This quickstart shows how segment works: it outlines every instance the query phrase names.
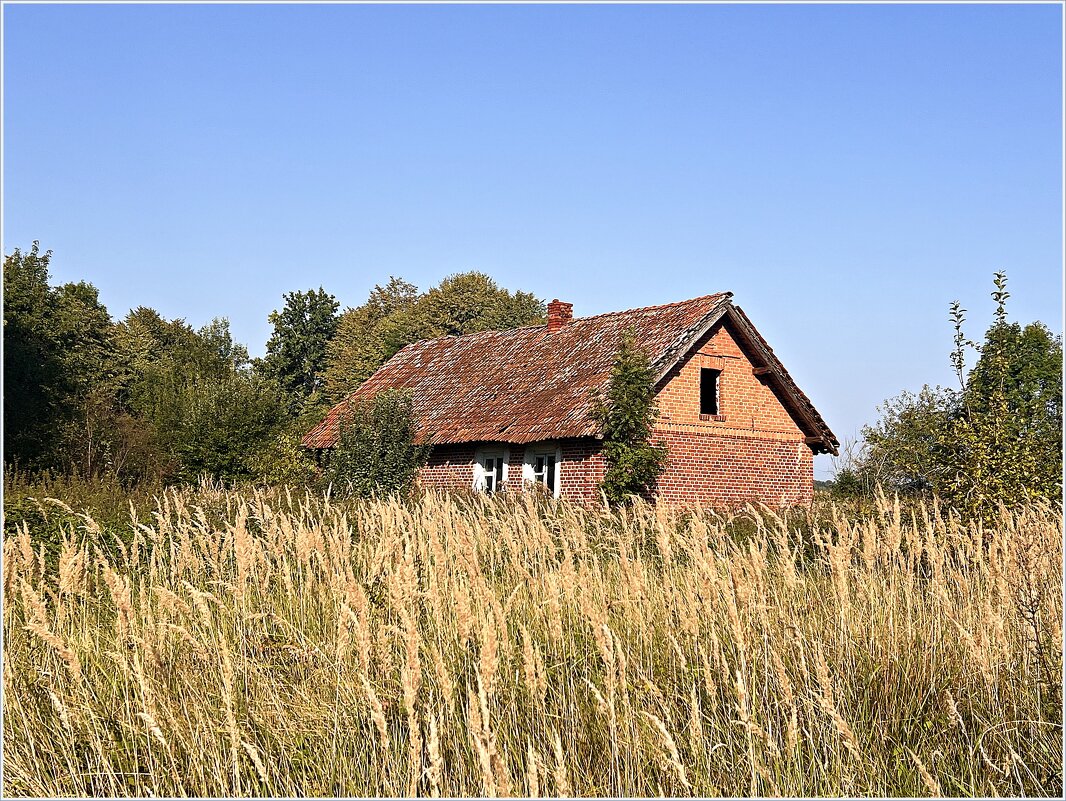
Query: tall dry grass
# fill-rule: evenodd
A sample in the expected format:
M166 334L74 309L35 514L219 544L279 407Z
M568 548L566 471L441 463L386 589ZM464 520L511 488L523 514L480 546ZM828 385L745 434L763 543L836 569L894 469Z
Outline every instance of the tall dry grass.
M993 527L968 527L937 509L921 507L908 514L886 501L872 518L852 519L830 509L802 537L767 509L730 519L642 506L614 514L524 501L469 501L431 495L410 506L388 501L346 506L310 496L169 491L150 520L132 520L133 544L111 542L90 517L70 532L57 563L36 552L27 531L4 542L4 795L491 795L1059 795L1062 788L1062 515L1040 505L1002 514Z

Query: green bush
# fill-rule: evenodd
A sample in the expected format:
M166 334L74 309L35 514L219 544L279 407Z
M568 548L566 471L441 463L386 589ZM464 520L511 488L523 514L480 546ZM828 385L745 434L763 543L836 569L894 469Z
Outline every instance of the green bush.
M86 477L68 474L53 474L47 471L32 474L8 468L4 472L3 533L4 538L15 536L25 527L36 552L43 546L47 564L54 564L66 540L80 537L88 524L82 515L88 513L105 534L93 538L95 544L107 551L116 537L126 546L132 541L131 508L145 521L150 520L156 497L164 491L161 484L143 484L124 486L112 473Z
M418 469L426 463L429 447L414 445L415 430L410 392L400 390L386 390L367 400L353 401L341 422L338 445L330 456L323 478L335 488L359 497L372 497L384 495L408 495L412 489Z

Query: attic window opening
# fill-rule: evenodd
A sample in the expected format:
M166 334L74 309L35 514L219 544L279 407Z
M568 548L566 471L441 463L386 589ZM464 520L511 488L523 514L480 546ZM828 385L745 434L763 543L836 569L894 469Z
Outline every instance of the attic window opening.
M700 375L700 415L720 415L720 382L721 370L706 368L701 368Z

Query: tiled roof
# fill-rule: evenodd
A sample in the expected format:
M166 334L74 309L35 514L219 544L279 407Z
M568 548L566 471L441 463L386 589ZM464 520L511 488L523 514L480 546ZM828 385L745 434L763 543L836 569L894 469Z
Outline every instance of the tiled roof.
M418 441L434 444L491 441L518 443L598 435L598 427L592 419L593 389L606 387L621 333L631 327L639 344L649 353L657 376L661 376L687 352L697 337L732 307L729 293L720 293L671 304L572 319L556 332L543 325L420 341L404 347L302 439L304 447L327 448L336 445L339 422L351 399L370 398L383 389L411 389Z

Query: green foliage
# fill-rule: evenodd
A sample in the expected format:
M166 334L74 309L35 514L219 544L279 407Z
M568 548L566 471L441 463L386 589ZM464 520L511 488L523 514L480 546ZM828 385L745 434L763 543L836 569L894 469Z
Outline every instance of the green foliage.
M122 322L113 323L94 286L84 282L49 286L50 251L42 254L36 241L28 254L17 250L4 259L5 462L37 471L52 470L92 478L106 473L125 483L192 479L203 473L224 480L251 479L286 415L277 384L251 375L246 347L233 341L227 319L216 319L198 331L180 319L168 320L145 306L131 311Z
M247 347L234 341L231 333L229 320L225 318L214 318L210 323L199 329L198 335L205 349L217 357L223 363L238 371L249 367L251 363Z
M352 403L341 423L338 445L330 456L324 478L338 488L345 488L356 497L370 497L395 494L406 495L410 493L418 470L428 459L429 447L414 444L415 427L410 392L398 390L385 390L371 399Z
M103 531L94 535L94 543L106 553L112 550L116 541L128 547L133 537L133 529L130 524L131 511L148 521L162 486L155 484L122 485L113 473L89 476L41 471L30 474L10 467L4 470L3 501L3 532L5 537L16 536L24 526L36 553L43 547L47 565L55 565L64 543L77 539L86 531L86 521L82 514L90 512Z
M49 267L52 251L41 253L36 240L27 254L17 249L4 258L4 410L5 460L34 468L48 464L53 455L56 435L65 417L65 404L74 381L69 372L76 354L64 354L63 346L70 343L67 334L76 321L70 319L77 296L75 292L62 294L49 285ZM58 314L61 303L66 307L62 315Z
M954 469L956 443L951 440L951 422L959 413L960 394L944 388L925 386L917 395L906 391L880 405L881 417L876 423L863 429L866 450L862 457L862 466L857 471L876 476L877 480L897 491L906 493L944 487ZM857 475L853 483L862 481Z
M27 253L16 249L4 259L5 465L86 477L109 475L123 483L191 481L202 475L226 481L254 480L304 484L317 469L298 438L322 416L327 400L343 398L399 349L418 339L540 322L544 305L529 293L507 292L482 273L455 274L424 294L398 278L374 290L366 304L337 318L338 302L322 289L285 294L283 308L269 315L274 329L264 358L252 364L246 347L233 339L228 320L219 317L198 330L181 319L168 320L150 307L133 308L120 322L113 322L95 287L85 282L50 286L51 251L42 253L36 241Z
M167 321L151 308L135 308L117 328L117 359L122 366L117 389L118 406L140 424L125 426L120 412L112 422L111 457L113 467L144 477L166 480L192 480L204 473L218 479L231 480L253 477L252 465L283 419L284 407L276 384L252 375L246 367L248 360L245 346L233 342L226 319L217 319L197 331L180 319Z
M882 417L875 425L864 428L865 451L848 470L855 473L860 484L881 483L898 491L933 491L954 506L972 515L990 515L999 503L1016 504L1036 498L1057 498L1061 492L1062 448L1062 343L1041 322L1022 326L1007 321L1006 301L1009 297L1004 273L996 273L993 297L996 303L995 319L980 345L964 335L965 312L956 301L951 308L955 346L950 358L960 382L960 390L926 387L917 395L904 393L881 406ZM979 353L979 360L968 375L965 368L967 350Z
M256 365L262 375L277 381L288 396L290 410L295 412L302 408L320 386L320 374L325 366L327 347L336 332L338 320L337 311L339 304L333 296L320 289L303 292L290 292L283 296L285 303L282 310L272 312L268 318L273 327L273 332L267 344L267 356Z
M227 376L203 379L182 386L176 399L178 414L174 424L170 445L180 464L179 477L187 481L194 480L203 474L227 481L252 479L256 477L256 466L261 454L269 445L279 426L286 418L284 401L276 385L259 378L234 372Z
M416 341L450 335L460 335L485 330L503 329L542 322L544 312L544 304L529 293L502 290L489 276L476 272L451 275L426 293L419 294L415 286L392 276L386 286L376 286L363 306L348 309L340 316L335 337L329 344L325 370L323 376L326 397L338 402L355 389L401 348Z
M605 399L598 398L593 416L601 428L604 442L602 451L607 463L607 470L601 486L609 502L616 505L649 492L666 465L667 451L665 445L650 443L651 432L656 416L654 401L654 377L647 354L636 346L633 331L625 331L621 337Z
M417 287L393 276L385 286L375 286L366 303L359 307L347 309L339 318L335 336L328 345L326 363L323 378L326 397L337 401L348 395L395 353L415 337L411 321L410 310L418 298Z
M312 484L319 472L318 467L310 453L300 443L303 435L317 421L295 424L291 422L283 427L250 459L248 463L257 481L270 486L307 486Z
M487 275L476 271L449 276L419 299L411 311L421 338L434 338L442 336L459 335L487 330L501 330L539 322L544 314L544 305L530 293L520 292L511 293L501 288Z
M114 382L114 327L108 310L99 300L98 289L85 282L64 284L54 290L51 316L52 332L56 339L60 354L60 366L63 377L63 388L67 396L83 397L91 388Z

